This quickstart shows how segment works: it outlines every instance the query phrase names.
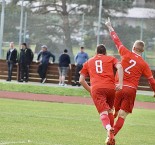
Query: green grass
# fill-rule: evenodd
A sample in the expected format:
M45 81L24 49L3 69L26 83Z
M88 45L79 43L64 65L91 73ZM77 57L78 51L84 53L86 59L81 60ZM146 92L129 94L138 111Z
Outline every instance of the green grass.
M106 133L102 126L100 121L99 116L94 106L84 105L79 105L51 103L44 102L22 101L16 100L0 99L0 144L13 144L18 145L22 144L27 145L103 145L106 137ZM127 119L123 128L116 138L117 145L154 145L155 141L155 124L154 122L155 118L155 114L154 110L135 109L132 115L129 115Z
M81 88L73 87L74 88L68 87L51 86L40 85L32 84L17 84L12 82L10 83L4 82L0 82L0 90L9 91L21 92L25 92L37 94L49 94L65 96L71 96L86 97L90 97L90 94L84 89L80 87ZM151 96L141 95L137 95L136 99L137 101L148 102L155 102L155 98L154 98Z
M55 95L70 96L88 97L89 97L89 93L84 89L82 88L72 88L68 87L52 86L36 85L28 84L24 84L8 83L4 83L6 82L2 83L1 81L0 86L0 90L12 91L19 92L25 92L37 94L51 94Z
M141 95L137 95L136 98L137 101L146 102L154 102L155 104L155 98L152 96Z

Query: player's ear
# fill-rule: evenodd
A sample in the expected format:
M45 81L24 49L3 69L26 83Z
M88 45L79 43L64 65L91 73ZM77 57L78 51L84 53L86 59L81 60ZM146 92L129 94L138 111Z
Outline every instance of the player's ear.
M134 45L133 49L135 52L136 49Z

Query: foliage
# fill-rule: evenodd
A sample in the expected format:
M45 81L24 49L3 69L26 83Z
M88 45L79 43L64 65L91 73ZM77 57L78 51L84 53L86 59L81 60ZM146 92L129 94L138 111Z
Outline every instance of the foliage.
M78 33L82 31L81 28L81 15L84 13L88 18L85 19L85 22L84 27L85 31L90 31L91 28L94 32L95 25L94 27L94 22L97 22L98 13L99 5L99 0L98 1L94 0L30 0L28 1L31 2L26 5L27 9L31 10L35 14L33 15L29 15L29 20L32 24L27 28L30 30L31 36L31 40L35 41L36 42L38 46L43 43L48 45L48 47L56 53L60 53L65 48L69 49L70 56L71 54L72 56L72 42L71 38L72 34L78 35ZM114 9L117 11L121 11L125 12L126 10L132 6L132 4L133 0L128 1L118 0L116 1L112 0L104 0L103 3L103 9L102 17L104 16L105 17L109 16L109 11L110 9ZM89 44L88 41L93 42L87 47L92 47L95 42L95 37L96 39L95 33L88 33L85 35L86 41L85 39L86 45ZM18 0L12 0L12 4L14 5L18 5ZM38 2L39 5L35 4ZM37 15L39 15L39 19L38 17ZM116 6L117 3L117 8Z

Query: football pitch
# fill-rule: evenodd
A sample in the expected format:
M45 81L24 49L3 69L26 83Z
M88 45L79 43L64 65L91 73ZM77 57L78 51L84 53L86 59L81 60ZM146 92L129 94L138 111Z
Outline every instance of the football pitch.
M103 129L100 121L99 116L94 106L74 104L52 103L44 102L26 101L6 99L0 99L0 145L22 145L20 144L29 145L104 145L104 143L106 136L105 130ZM133 114L128 116L128 117L123 128L116 138L116 145L155 145L155 110L134 109Z

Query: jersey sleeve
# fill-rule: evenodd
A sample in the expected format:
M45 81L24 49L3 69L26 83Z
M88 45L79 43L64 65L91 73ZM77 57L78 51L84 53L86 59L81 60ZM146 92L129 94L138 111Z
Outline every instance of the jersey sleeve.
M88 62L85 62L81 71L80 70L80 74L84 75L85 77L89 76L88 67Z
M148 79L153 78L153 76L151 70L146 62L143 72L143 75Z
M110 33L112 40L113 40L115 44L117 49L118 49L119 54L122 56L126 55L131 52L122 44L122 43L115 31L113 31Z
M117 58L114 57L113 61L114 65L115 65L119 62Z
M153 77L152 71L150 69L147 63L145 66L145 68L143 74L148 80L148 81L150 85L150 86L155 93L155 79Z
M119 62L121 65L121 61L120 63L117 58L114 57L113 61L113 65L116 69L116 66Z

